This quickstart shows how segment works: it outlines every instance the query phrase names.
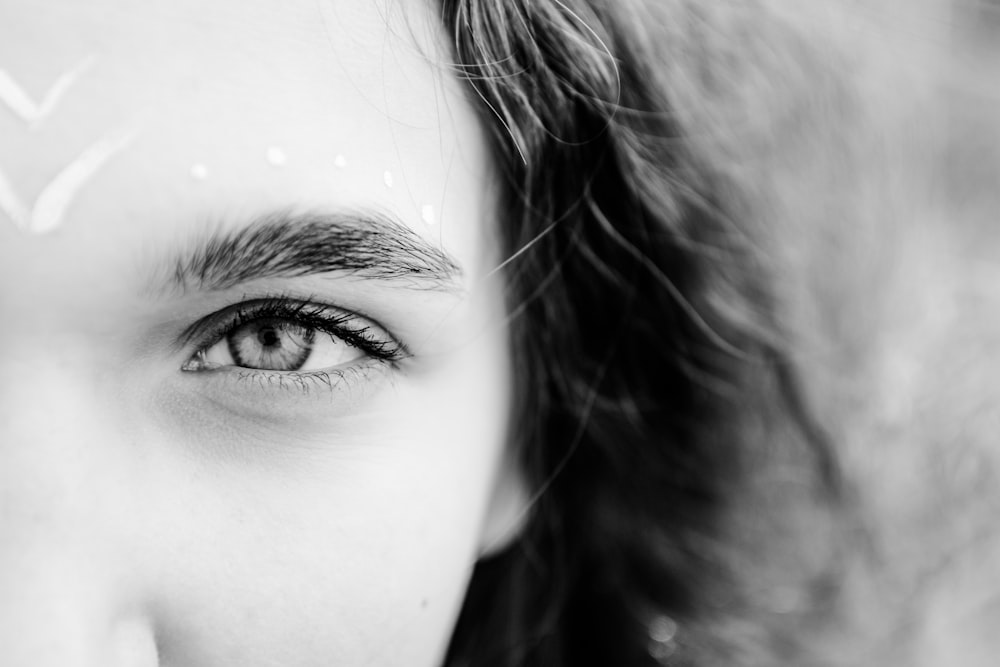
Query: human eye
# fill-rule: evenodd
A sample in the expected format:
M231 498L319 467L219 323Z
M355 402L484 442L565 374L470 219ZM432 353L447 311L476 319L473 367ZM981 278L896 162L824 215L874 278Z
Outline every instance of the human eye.
M195 351L180 368L187 373L233 373L240 379L264 381L266 385L284 387L295 385L305 388L315 380L330 386L333 379L346 378L351 372L366 370L374 366L394 365L407 356L406 348L381 326L369 318L348 310L310 300L283 298L269 298L241 302L205 317L185 332L185 339L193 342Z

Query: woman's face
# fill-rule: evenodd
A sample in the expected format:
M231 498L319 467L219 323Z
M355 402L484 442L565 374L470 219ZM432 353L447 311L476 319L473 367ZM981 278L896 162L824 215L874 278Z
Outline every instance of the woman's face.
M472 564L510 528L517 488L503 461L509 382L500 290L487 274L496 263L484 139L458 82L444 66L443 37L429 4L402 2L220 0L134 3L126 0L6 0L0 7L0 475L0 664L10 667L184 665L432 665L443 654Z

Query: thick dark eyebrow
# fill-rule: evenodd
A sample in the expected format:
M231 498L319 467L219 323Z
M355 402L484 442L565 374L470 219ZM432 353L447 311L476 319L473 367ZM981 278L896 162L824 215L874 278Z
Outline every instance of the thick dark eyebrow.
M211 233L169 261L171 284L179 289L222 290L255 280L270 278L292 278L335 272L365 278L395 282L412 289L435 289L452 292L460 289L461 270L457 261L447 253L426 241L402 222L384 213L368 211L348 211L328 213L296 213L280 211L257 218L243 228Z

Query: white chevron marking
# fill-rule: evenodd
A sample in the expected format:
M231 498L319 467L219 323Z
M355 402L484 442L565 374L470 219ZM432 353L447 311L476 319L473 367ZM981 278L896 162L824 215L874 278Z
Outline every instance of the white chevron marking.
M58 77L43 97L40 102L36 102L18 83L9 73L0 68L0 101L8 107L28 124L31 129L37 128L43 120L53 112L66 92L83 73L95 63L96 57L92 56L85 59L75 67Z
M29 207L16 195L6 174L0 169L0 209L21 229L34 234L44 234L57 228L61 223L65 212L83 186L117 153L128 145L137 134L133 129L107 135L91 146L61 171L42 189L33 206Z

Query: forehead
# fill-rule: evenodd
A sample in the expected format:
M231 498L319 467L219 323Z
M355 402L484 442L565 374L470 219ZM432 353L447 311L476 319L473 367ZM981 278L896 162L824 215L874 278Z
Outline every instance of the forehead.
M334 83L350 83L373 107L384 112L399 111L398 103L425 83L440 48L439 32L424 4L388 2L347 3L334 0L293 0L279 3L266 0L200 2L140 3L123 0L77 3L67 0L47 0L42 3L14 0L0 6L5 28L0 53L5 67L16 63L20 77L39 86L85 56L98 56L106 62L104 82L128 84L128 99L113 100L131 107L149 99L166 104L164 96L156 93L166 84L179 82L208 102L208 92L239 93L244 86L268 89L258 105L259 111L280 109L285 94L302 101L299 86L327 79Z
M407 2L349 2L322 0L139 3L122 0L91 2L17 0L0 4L0 69L36 106L47 108L43 118L32 124L14 112L8 94L0 103L0 166L17 197L30 205L67 165L109 136L130 135L130 143L93 174L75 195L59 233L23 247L18 252L50 252L101 238L93 252L128 242L137 248L175 240L209 219L255 215L273 208L355 206L391 209L419 232L468 255L471 245L469 226L427 230L421 213L454 207L455 216L478 217L480 212L461 208L449 199L458 192L479 190L484 157L478 127L456 81L443 71L444 39L428 4ZM0 234L25 243L4 224Z

